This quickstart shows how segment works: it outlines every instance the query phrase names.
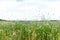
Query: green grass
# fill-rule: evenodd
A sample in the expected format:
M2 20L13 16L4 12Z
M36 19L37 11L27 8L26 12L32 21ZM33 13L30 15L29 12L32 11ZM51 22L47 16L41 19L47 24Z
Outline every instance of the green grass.
M60 40L60 24L56 23L52 23L47 21L48 22L34 22L30 21L32 22L10 22L6 23L8 22L2 23L0 23L0 40Z

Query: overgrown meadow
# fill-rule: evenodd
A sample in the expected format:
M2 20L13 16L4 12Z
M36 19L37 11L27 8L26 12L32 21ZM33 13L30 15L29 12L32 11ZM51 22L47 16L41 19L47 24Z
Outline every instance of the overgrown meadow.
M9 22L5 21L1 21L0 24L0 40L60 40L60 22L58 21L25 21L13 22L7 21Z

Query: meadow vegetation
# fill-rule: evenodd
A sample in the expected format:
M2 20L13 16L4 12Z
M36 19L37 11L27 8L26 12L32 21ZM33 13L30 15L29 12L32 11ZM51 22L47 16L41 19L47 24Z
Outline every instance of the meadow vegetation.
M0 22L0 40L60 40L60 24L56 22L46 21L21 21L19 22Z

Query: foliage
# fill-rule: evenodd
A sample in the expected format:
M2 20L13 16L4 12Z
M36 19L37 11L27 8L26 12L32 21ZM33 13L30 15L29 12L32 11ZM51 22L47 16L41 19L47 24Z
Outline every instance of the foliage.
M4 25L0 24L0 40L60 40L60 25L56 23L55 24L48 21L49 22L15 22L15 24L9 23L11 24L2 24Z

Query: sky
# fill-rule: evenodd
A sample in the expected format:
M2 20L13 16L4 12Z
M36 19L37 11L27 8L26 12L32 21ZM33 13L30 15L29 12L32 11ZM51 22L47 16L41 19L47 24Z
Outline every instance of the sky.
M11 20L41 20L43 17L47 20L60 20L60 0L0 0L0 19Z

